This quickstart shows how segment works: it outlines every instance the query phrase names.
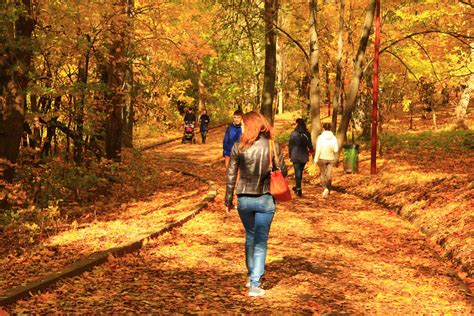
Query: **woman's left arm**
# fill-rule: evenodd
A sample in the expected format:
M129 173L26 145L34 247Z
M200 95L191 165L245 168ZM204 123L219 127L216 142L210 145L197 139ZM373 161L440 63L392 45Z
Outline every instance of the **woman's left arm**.
M226 189L225 200L225 204L228 208L233 206L233 198L236 181L239 166L238 157L238 142L233 145L231 152L230 161L227 176Z

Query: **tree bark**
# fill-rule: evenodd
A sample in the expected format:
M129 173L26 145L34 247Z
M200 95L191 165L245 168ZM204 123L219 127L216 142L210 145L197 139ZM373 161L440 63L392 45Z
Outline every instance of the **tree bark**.
M127 59L125 50L127 37L127 24L128 0L116 0L113 5L113 9L115 13L112 18L111 27L111 33L112 43L110 49L109 65L107 82L108 90L106 100L107 104L106 135L105 141L106 153L106 157L116 162L121 162L121 149L123 129L123 120L122 116L124 103L125 99L124 94L124 82L127 69Z
M468 81L466 86L461 95L461 97L457 105L455 110L456 118L456 124L455 129L468 129L468 127L465 123L465 118L470 102L470 96L474 88L474 73L471 74ZM474 60L474 44L471 44L471 51L470 58Z
M32 52L31 38L34 27L34 21L31 16L32 8L31 0L16 1L19 14L15 23L11 24L4 19L1 23L8 23L5 28L9 28L12 31L7 34L0 34L0 39L3 45L9 45L4 54L0 56L0 162L0 209L8 208L6 185L13 182L15 171L15 166L19 153L19 148L23 130L24 115L25 92L28 82L28 74L30 67ZM13 65L15 65L14 69L9 68ZM9 35L14 37L8 39ZM23 10L19 10L21 5Z
M253 67L253 71L255 76L255 80L253 85L255 86L255 100L252 106L253 110L258 110L258 108L261 104L260 95L261 97L260 84L260 77L261 73L260 66L257 60L257 54L255 49L254 38L254 37L252 33L250 23L247 15L244 15L245 20L246 24L247 37L249 41L250 46L252 55Z
M126 80L130 82L130 91L124 106L123 107L123 127L122 146L129 148L133 148L133 141L134 111L135 97L134 84L133 67L130 62L128 65L129 69L127 72Z
M373 23L375 12L375 0L371 0L370 4L367 11L358 49L355 59L352 77L343 113L339 127L337 130L337 137L339 149L336 159L338 158L342 148L343 143L346 139L346 135L351 118L356 105L356 101L362 72L362 64L364 59L367 46L369 40L370 32Z
M319 65L319 48L317 26L317 0L309 0L310 14L310 74L311 78L310 85L310 104L311 126L311 136L313 144L315 145L317 137L320 133L321 129L320 110L321 96L320 88Z
M279 34L277 34L276 51L277 73L277 113L283 113L284 109L284 94L283 90L284 86L284 54L282 48L282 36ZM284 16L279 14L280 27L284 27L284 19L283 21ZM283 0L280 0L280 7L283 3Z
M330 87L329 68L330 67L325 66L324 68L326 88L326 97L327 103L328 117L332 116L331 115L331 102Z
M276 29L274 25L276 25L278 20L278 0L265 0L265 56L264 79L262 102L260 111L269 121L273 126L273 102L275 94L276 61Z
M277 62L277 105L278 103L277 109L277 113L283 113L284 109L283 88L283 80L284 72L283 53L281 47L281 43L280 45L278 40L277 43L277 52L276 56ZM277 38L281 39L281 36Z
M84 110L86 99L85 92L88 79L89 66L90 56L89 50L86 54L84 64L80 61L78 68L79 68L78 79L81 84L81 94L79 99L76 104L75 109L75 113L74 122L75 120L76 133L79 141L74 140L74 152L73 154L75 163L80 164L83 159L83 141L84 119ZM87 36L88 41L90 44L90 37Z
M126 79L129 83L129 92L128 101L126 105L123 112L123 124L124 128L122 140L122 146L129 148L133 148L133 134L134 120L135 92L135 88L133 63L128 57L128 51L127 54L127 74ZM134 31L134 21L133 23L135 2L134 0L128 0L127 14L128 18L127 29L127 41L130 37L130 33Z
M197 73L198 79L197 77L198 93L198 113L202 113L202 112L205 108L205 100L204 102L205 94L205 88L202 76L202 66L199 64L198 63L197 69Z
M335 89L333 103L332 124L331 128L334 134L337 128L337 116L341 111L343 92L342 68L343 48L343 41L344 19L344 0L340 0L340 14L339 19L338 42L338 48L336 60L336 68Z

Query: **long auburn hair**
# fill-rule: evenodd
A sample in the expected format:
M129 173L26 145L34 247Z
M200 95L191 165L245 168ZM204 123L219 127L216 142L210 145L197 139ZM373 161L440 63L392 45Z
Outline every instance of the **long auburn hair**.
M244 150L248 148L253 145L260 135L261 135L268 139L273 139L274 135L274 132L272 127L266 118L261 114L255 111L250 111L242 116L244 129L240 139L239 146L239 150Z

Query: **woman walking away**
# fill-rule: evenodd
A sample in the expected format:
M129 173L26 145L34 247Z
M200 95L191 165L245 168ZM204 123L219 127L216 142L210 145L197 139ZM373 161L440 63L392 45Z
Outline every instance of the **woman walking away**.
M323 194L323 198L327 198L330 192L332 180L332 171L334 163L335 155L338 151L338 147L337 140L331 130L331 123L323 123L323 130L322 134L318 137L316 147L316 151L314 159L315 164L319 165L320 171L320 176L321 184L324 188Z
M301 118L296 119L296 126L295 130L291 133L289 141L289 148L290 158L293 164L295 173L295 180L296 184L293 190L298 196L302 197L302 183L303 173L305 166L309 159L309 152L313 153L313 146L311 140L311 136L309 132L306 127L305 121Z
M205 109L204 111L203 109L202 114L200 117L200 131L202 139L202 144L205 144L208 131L209 127L210 118Z
M243 115L243 133L239 141L232 147L227 177L225 201L227 214L233 210L233 198L237 175L240 170L240 175L237 187L238 212L246 232L245 247L246 266L248 273L248 281L246 285L249 289L248 296L262 296L266 293L261 287L260 280L264 273L268 237L275 210L275 203L270 191L270 142L273 142L273 130L269 123L260 113L253 111ZM286 176L287 170L278 144L274 143L278 157L271 157L275 163L278 159L281 172Z

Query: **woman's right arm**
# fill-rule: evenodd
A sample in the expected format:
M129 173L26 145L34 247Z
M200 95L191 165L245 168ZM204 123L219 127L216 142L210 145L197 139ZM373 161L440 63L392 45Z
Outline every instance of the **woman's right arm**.
M290 158L291 158L292 149L293 149L295 143L295 139L294 139L295 137L293 131L290 135L288 147Z
M314 162L316 165L319 159L319 156L321 152L320 136L319 138L318 136L316 144L316 149L314 157Z
M237 141L232 148L227 176L226 188L225 201L225 205L229 207L233 206L233 198L236 180L238 172L239 165L238 156L238 147L239 143Z
M334 137L333 140L334 146L333 144L334 148L334 153L337 153L339 149L338 146L338 142L336 137Z

